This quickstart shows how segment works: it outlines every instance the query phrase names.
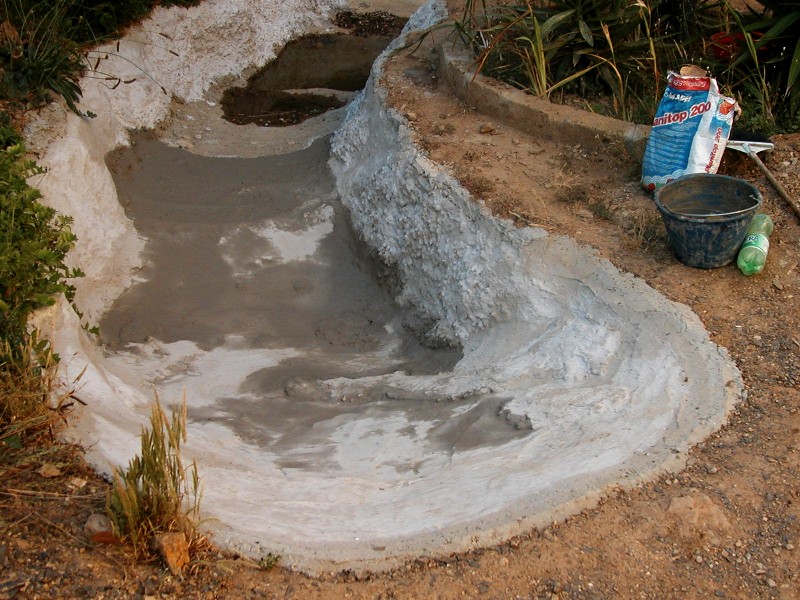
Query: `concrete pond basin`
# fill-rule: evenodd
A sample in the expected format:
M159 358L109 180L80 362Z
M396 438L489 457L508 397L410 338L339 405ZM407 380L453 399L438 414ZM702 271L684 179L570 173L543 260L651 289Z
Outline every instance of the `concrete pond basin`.
M155 391L166 405L186 400L190 419L186 454L197 460L204 486L202 508L216 543L254 557L280 553L285 565L308 572L385 569L422 555L440 555L496 543L589 506L612 486L628 486L684 464L686 450L720 427L742 392L741 377L725 351L712 343L697 316L568 238L498 220L414 143L406 120L388 106L379 76L388 51L377 60L365 89L344 107L282 129L224 121L220 92L273 57L276 48L305 33L327 31L336 3L227 0L185 10L159 10L119 45L130 61L150 76L114 90L87 81L82 107L99 115L91 121L60 113L39 124L40 160L50 171L37 185L59 211L73 216L80 241L71 259L88 274L78 284L77 302L103 332L99 340L88 335L66 305L46 315L66 382L74 382L84 406L68 434L85 446L89 461L105 474L134 455ZM435 1L413 14L406 30L425 28L446 15ZM151 42L168 33L178 58Z

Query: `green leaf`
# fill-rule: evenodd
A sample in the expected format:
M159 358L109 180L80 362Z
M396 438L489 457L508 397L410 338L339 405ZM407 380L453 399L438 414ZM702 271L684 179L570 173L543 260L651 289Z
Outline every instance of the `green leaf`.
M15 434L1 439L2 444L13 450L19 450L23 448L21 436L19 434Z
M594 47L594 38L591 30L587 23L582 19L579 18L578 22L579 28L581 35L586 42L589 46Z
M800 38L796 44L790 66L788 77L786 93L787 95L796 82L800 73Z
M554 31L564 22L570 18L575 14L575 10L571 9L554 15L548 18L545 22L541 24L541 37L546 38Z

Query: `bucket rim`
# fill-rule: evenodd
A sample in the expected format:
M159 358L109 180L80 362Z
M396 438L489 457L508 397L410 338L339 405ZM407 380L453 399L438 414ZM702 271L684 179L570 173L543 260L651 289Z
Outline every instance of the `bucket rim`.
M743 216L758 210L763 203L763 197L757 187L748 181L743 179L726 175L707 173L691 173L682 175L678 178L674 179L655 191L654 196L654 200L659 210L679 220L692 221L707 221L711 219L715 219ZM754 190L748 197L755 200L755 205L742 209L726 213L706 214L691 214L675 212L661 202L659 195L664 188L674 183L689 179L699 179L706 178L723 179L739 183L743 183Z

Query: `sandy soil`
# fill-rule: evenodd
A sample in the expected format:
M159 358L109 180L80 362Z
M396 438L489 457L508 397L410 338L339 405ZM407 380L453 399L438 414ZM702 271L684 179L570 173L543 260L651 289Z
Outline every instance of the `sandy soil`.
M387 76L392 104L405 112L432 159L451 168L453 173L499 216L568 235L595 249L620 269L635 274L673 300L687 304L700 316L716 342L728 349L742 371L748 393L725 427L693 450L686 468L631 491L614 491L597 507L499 546L439 560L422 560L390 573L359 578L345 572L310 578L277 568L267 572L245 560L211 550L198 558L183 578L174 577L158 563L133 565L122 547L89 544L82 532L87 516L103 509L106 484L86 469L68 447L45 459L60 468L58 476L39 476L40 463L20 467L0 482L0 598L458 598L655 598L800 598L800 404L800 312L798 308L800 248L800 223L746 156L727 156L720 171L754 181L765 197L765 209L776 223L766 270L747 279L732 265L708 272L683 266L668 252L653 201L638 187L638 169L613 148L601 153L539 140L456 101L439 85L432 55L425 48L413 56L401 55L392 61ZM792 196L800 198L800 136L779 136L767 163Z

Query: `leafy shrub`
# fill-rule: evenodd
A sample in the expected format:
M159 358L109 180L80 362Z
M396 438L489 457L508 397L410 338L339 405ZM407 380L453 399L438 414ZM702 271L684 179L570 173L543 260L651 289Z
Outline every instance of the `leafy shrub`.
M652 0L648 2L631 2L627 0L560 0L491 6L484 5L478 11L473 0L467 1L464 19L456 25L477 54L479 63L487 73L541 96L547 96L560 88L590 96L603 89L613 95L617 115L627 119L634 110L632 105L644 103L654 108L658 100L657 92L664 66L678 61L683 46L673 43L681 36L697 36L698 24L720 5L708 2L687 3L670 0Z
M150 430L143 429L141 435L141 453L131 459L126 470L116 469L114 473L113 485L107 500L107 510L117 535L131 543L138 554L144 554L155 534L172 531L183 531L189 540L197 540L196 520L199 509L199 479L195 462L188 469L184 468L180 453L181 445L186 439L186 402L172 411L171 421L167 417L156 397L150 416Z
M201 0L128 0L124 2L103 0L73 0L69 16L73 24L81 24L79 41L88 42L94 42L115 36L132 24L144 18L157 6L169 7L173 6L188 7L198 5Z
M16 142L0 150L0 338L15 343L23 343L26 338L26 322L32 310L53 304L58 294L64 294L70 302L74 299L75 287L67 280L83 275L80 271L66 266L65 259L77 239L70 229L71 218L57 214L55 210L40 203L41 193L27 183L27 179L45 171L33 161L26 159L23 143ZM14 142L16 136L10 135Z
M704 0L696 3L683 0L531 0L489 3L466 0L464 15L454 25L477 56L479 70L539 96L549 97L556 90L576 93L584 97L611 94L614 116L645 123L653 117L667 71L688 63L697 63L713 73L727 93L738 97L746 115L791 132L800 125L800 43L797 36L800 8L797 2L770 0L760 3L760 8L742 15L726 1ZM712 34L737 29L743 42L728 61L714 56Z
M199 4L200 0L131 0L124 2L97 0L1 0L0 9L0 98L21 103L24 108L37 108L49 101L51 92L62 96L71 110L81 115L76 106L82 94L79 83L80 77L89 67L87 53L90 46L114 37L131 24L142 19L156 6L180 6L187 7Z
M760 3L759 9L749 8L743 14L728 6L732 24L731 31L740 42L732 48L733 52L722 76L728 86L745 107L744 115L746 119L756 123L755 129L781 129L787 131L800 131L800 35L800 1L766 0Z
M14 344L6 340L0 341L0 464L11 462L10 457L25 457L25 448L33 445L49 432L58 417L58 408L62 401L57 401L55 407L51 408L50 397L55 370L55 359L46 341L40 340L35 332L22 344Z
M76 105L81 95L79 79L85 68L85 56L71 34L70 20L66 17L72 4L71 0L60 0L50 3L47 12L43 11L44 2L32 5L24 0L3 0L2 13L4 23L0 36L0 64L2 68L2 78L0 82L0 96L10 100L20 102L26 107L39 107L47 102L51 91L62 96L71 110L78 112Z

